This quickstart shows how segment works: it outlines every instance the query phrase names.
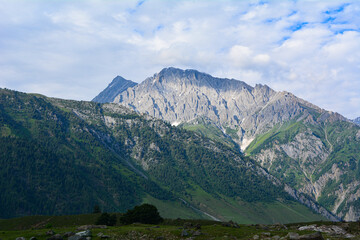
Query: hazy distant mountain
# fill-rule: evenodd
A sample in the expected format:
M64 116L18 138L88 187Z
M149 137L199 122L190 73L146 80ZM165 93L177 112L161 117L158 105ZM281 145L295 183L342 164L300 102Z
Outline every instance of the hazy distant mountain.
M119 76L118 76L113 79L113 80L102 92L95 97L92 101L102 103L113 102L116 96L124 91L129 88L137 85L138 84L130 80L127 80Z
M360 177L359 173L360 159L360 128L339 114L324 110L288 92L277 92L265 85L258 84L253 88L244 82L232 79L221 79L193 70L184 70L173 68L166 68L136 86L129 88L115 97L114 102L127 106L135 110L200 133L234 148L240 148L246 155L250 156L276 176L300 191L305 193L312 197L339 216L347 220L357 220L360 216Z
M169 124L145 115L141 115L117 104L101 104L93 102L61 100L33 94L25 94L0 88L0 198L0 218L36 214L68 214L90 212L95 204L99 204L104 211L123 211L143 202L147 202L157 205L163 217L182 218L209 218L247 223L296 222L324 219L290 197L289 193L312 208L333 220L336 219L324 209L290 189L249 159L228 147L189 131L174 127Z
M354 118L353 122L359 125L360 125L360 117L359 117L355 119Z

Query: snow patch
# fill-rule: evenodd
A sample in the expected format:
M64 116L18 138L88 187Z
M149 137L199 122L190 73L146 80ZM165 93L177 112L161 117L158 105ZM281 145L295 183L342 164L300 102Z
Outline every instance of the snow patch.
M177 126L182 122L180 121L176 121L170 124L173 126Z
M255 138L250 138L248 139L244 138L241 143L240 146L241 151L244 151L247 147L254 139Z

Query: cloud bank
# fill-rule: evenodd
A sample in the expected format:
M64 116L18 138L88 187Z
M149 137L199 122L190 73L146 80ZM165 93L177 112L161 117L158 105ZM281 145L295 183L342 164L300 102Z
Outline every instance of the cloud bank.
M233 78L244 81L251 85L258 83L266 84L278 91L286 90L325 109L338 112L349 118L360 116L360 3L356 1L220 1L181 1L149 0L145 1L85 0L74 1L16 0L0 0L0 86L27 92L38 92L49 96L83 100L91 100L117 75L139 82L166 67L192 68L220 77Z

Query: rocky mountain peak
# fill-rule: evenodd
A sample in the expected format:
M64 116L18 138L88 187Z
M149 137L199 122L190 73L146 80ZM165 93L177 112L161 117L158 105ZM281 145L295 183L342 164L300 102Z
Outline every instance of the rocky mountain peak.
M103 90L100 94L95 97L92 101L101 103L112 102L113 102L116 96L124 91L129 88L137 85L138 84L130 80L126 80L126 79L120 76L116 76L112 81L107 87L107 88Z
M184 70L170 67L163 69L138 85L123 91L114 98L114 102L130 107L135 110L167 121L174 125L197 122L196 119L205 117L211 121L221 134L232 133L232 139L244 150L253 139L259 134L266 132L277 124L293 119L302 114L304 119L316 112L316 116L321 116L321 121L338 120L340 115L332 114L288 92L277 92L266 85L258 84L253 87L240 80L215 77L192 69ZM311 116L307 121L316 121Z
M211 120L224 134L229 128L236 132L235 141L244 149L254 136L259 133L267 130L279 122L288 120L294 116L304 111L303 106L314 107L310 103L298 98L290 93L284 92L277 92L266 85L258 84L254 87L236 79L219 78L191 69L186 70L170 67L162 70L152 77L148 78L140 84L119 94L115 97L114 102L120 103L133 109L170 122L175 125L182 123L192 122L200 117L205 117Z
M120 76L116 76L113 80L109 85L109 87L114 87L115 84L122 83L129 81L130 80L127 80L124 78Z
M214 77L208 74L192 69L188 69L184 70L172 67L163 69L152 77L145 80L144 85L150 86L148 85L164 86L164 84L168 88L172 86L177 89L182 86L182 87L191 85L195 87L200 88L204 87L214 89L220 91L239 91L243 90L252 91L253 89L252 87L241 81L233 79L219 78ZM145 83L148 82L148 84Z

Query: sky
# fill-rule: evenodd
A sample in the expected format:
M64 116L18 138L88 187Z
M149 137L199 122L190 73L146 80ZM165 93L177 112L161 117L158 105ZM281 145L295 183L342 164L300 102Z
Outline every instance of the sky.
M339 113L351 119L360 116L360 1L303 0L275 1L176 0L143 0L137 1L113 0L0 0L0 87L26 92L39 93L52 97L80 100L90 100L100 92L118 75L136 82L141 82L166 67L176 67L184 69L195 69L218 77L239 79L253 86L258 83L265 84L277 91L288 91L322 108Z

